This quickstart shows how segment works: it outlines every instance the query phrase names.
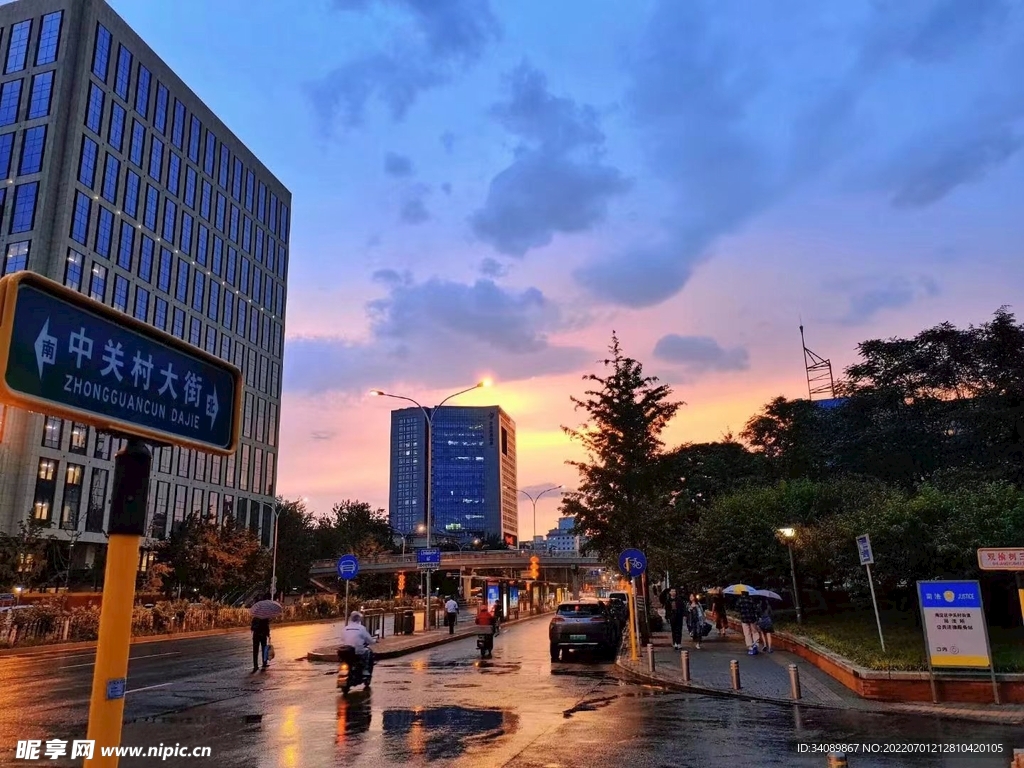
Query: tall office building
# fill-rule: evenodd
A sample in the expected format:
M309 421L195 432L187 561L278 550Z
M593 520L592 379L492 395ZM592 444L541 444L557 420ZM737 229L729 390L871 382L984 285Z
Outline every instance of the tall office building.
M430 444L433 451L432 526L434 536L446 534L463 541L498 535L514 546L518 540L517 470L514 421L498 406L478 407L446 406L436 410ZM425 524L427 420L419 408L392 410L391 442L390 523L397 533L416 535L419 525Z
M248 527L270 544L276 471L291 194L103 0L17 0L0 8L0 271L33 270L236 364L245 374L242 438L237 454L223 459L192 450L164 447L155 450L146 530L158 540L192 512ZM91 564L105 540L114 455L121 443L80 424L7 408L0 416L0 531L17 532L19 522L32 518L51 527L56 536L79 541L72 551L76 568Z

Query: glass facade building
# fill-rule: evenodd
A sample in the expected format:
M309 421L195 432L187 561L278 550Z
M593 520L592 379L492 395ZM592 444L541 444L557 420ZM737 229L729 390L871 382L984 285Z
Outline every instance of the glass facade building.
M515 424L499 406L479 407L444 406L434 412L430 449L433 453L432 510L434 535L447 535L466 541L479 537L499 536L514 544L518 541L518 523ZM414 534L426 518L427 418L418 407L392 411L391 454L390 523L400 534Z
M282 184L103 0L14 0L0 7L0 203L0 273L33 270L235 364L245 376L241 442L236 454L225 458L171 446L154 449L147 525L150 539L161 539L190 512L250 528L269 546L276 481L291 195ZM63 535L82 534L74 551L77 567L88 565L104 545L115 454L121 443L86 426L8 408L0 416L0 529L12 533L29 515Z

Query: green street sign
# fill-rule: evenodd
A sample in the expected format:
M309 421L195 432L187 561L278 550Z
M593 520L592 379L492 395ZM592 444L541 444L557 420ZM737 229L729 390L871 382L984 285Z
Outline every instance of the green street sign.
M242 397L242 376L236 367L159 330L34 273L19 272L0 280L0 402L92 425L102 430L137 436L155 443L168 443L224 455L232 453L237 447Z

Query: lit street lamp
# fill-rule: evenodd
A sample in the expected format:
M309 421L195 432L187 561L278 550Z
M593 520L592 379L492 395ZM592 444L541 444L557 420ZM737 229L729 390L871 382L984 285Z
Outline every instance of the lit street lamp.
M417 401L409 397L388 393L381 390L371 390L370 396L387 397L409 402L420 408L426 419L427 430L425 443L426 457L426 475L425 508L426 548L430 548L430 540L432 521L432 468L433 462L432 439L432 428L434 416L446 402L458 396L477 389L490 386L491 382L487 380L482 380L473 386L452 394L443 399L437 406L429 410ZM429 629L431 624L430 597L430 572L428 568L425 577L426 594L424 628Z
M795 563L793 549L793 545L796 535L796 529L793 527L784 527L777 530L778 534L786 544L788 548L791 567L791 575L793 586L794 600L797 622L802 624L802 614L795 570Z
M562 484L546 489L536 494L536 496L532 495L527 491L523 489L518 489L518 492L524 494L531 500L533 509L533 537L531 541L531 546L535 545L537 536L536 520L537 504L538 500L544 495L549 492L562 489Z

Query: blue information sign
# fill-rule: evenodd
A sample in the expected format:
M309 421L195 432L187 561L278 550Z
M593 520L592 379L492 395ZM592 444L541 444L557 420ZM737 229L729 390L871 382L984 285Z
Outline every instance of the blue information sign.
M645 572L647 565L646 556L640 550L634 549L626 549L620 555L618 559L619 569L626 575L630 577L637 577L641 575Z
M439 567L440 563L440 550L435 548L424 548L417 550L417 562L420 568L431 568L435 569Z
M108 680L106 686L106 699L108 700L123 699L126 691L126 678L117 678Z
M235 450L242 375L233 366L137 320L30 272L19 272L4 279L0 292L4 294L0 330L0 401L89 424L101 429L134 435L156 442L174 443L224 455Z
M347 554L340 557L337 563L337 573L339 577L345 580L349 580L354 578L358 575L359 569L357 557L351 554Z
M975 581L935 581L918 583L919 592L922 608L982 608L979 584Z

